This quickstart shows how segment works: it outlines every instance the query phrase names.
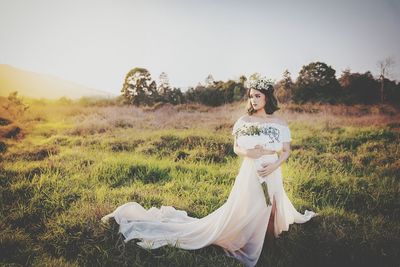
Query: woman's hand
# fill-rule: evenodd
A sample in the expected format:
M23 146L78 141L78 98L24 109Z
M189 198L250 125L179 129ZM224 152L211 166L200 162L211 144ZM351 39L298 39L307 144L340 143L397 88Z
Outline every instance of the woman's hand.
M259 176L264 177L270 174L278 168L289 156L291 152L290 143L288 142L284 142L283 144L283 148L281 153L279 153L279 157L278 158L275 162L271 163L262 163L262 168L259 170L257 170L257 174L258 172Z
M260 165L264 166L259 170L257 170L258 175L262 177L266 177L267 176L277 169L280 165L279 166L278 162L275 162L271 163L264 163Z
M251 149L247 149L246 152L246 156L251 158L256 159L264 155L274 153L273 151L265 149L264 147L260 145L256 145L255 147Z

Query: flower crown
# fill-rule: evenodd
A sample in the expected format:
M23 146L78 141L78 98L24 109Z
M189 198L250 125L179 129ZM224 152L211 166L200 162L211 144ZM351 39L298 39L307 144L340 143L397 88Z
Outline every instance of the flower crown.
M249 79L247 82L247 88L252 89L261 90L263 89L268 91L272 89L273 83L272 79L267 79L264 77L257 79Z

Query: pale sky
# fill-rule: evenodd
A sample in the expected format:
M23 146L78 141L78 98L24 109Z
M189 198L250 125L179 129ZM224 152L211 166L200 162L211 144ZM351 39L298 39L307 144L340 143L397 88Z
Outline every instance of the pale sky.
M217 80L237 79L242 74L248 76L256 71L272 79L280 79L287 68L295 79L302 66L314 61L322 61L333 67L339 76L344 69L349 68L354 72L364 72L370 70L374 75L378 74L377 62L389 56L396 60L390 78L400 80L400 1L392 0L287 1L243 1L211 0L194 1L188 0L142 0L79 0L66 1L50 0L0 0L0 64L8 64L25 70L54 75L89 87L119 94L126 72L135 67L146 67L156 81L162 70L168 74L171 85L177 87L194 86L203 81L209 73Z

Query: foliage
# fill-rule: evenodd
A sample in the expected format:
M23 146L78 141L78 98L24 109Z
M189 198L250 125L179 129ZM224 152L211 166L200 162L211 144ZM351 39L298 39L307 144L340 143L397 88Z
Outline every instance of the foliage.
M156 82L151 79L151 76L148 70L144 68L134 68L127 73L121 92L122 94L129 103L136 105L147 105L152 104L158 99L158 95L156 87Z
M3 116L8 117L2 119L9 119L14 120L22 116L29 109L29 105L25 104L22 98L18 96L18 92L17 91L10 93L8 97L7 98L3 97L0 97L1 103L0 109L2 118Z
M351 73L350 70L345 70L339 79L339 81L344 91L344 102L350 104L354 104L358 103L365 104L370 104L377 103L380 98L379 85L370 72L367 72L363 74L355 73Z
M341 90L340 85L337 80L335 76L336 71L325 63L321 62L313 62L305 66L303 66L296 81L296 86L294 92L293 98L295 102L299 103L303 103L308 101L313 102L318 102L333 103L338 102L338 100L341 96Z
M295 82L293 82L289 70L284 70L283 78L274 84L275 94L280 103L294 102L300 104L309 103L343 103L348 105L357 104L375 104L383 101L396 106L400 105L400 84L386 78L375 79L369 71L363 74L353 73L348 70L343 71L342 75L337 80L335 75L336 71L330 66L323 62L312 62L307 65L303 66ZM190 87L184 92L179 88L172 88L167 74L163 71L160 75L158 84L152 80L149 71L143 68L134 68L126 75L121 97L122 102L138 105L154 105L158 103L170 103L174 105L189 103L198 103L214 107L244 99L249 81L261 79L261 74L256 72L247 78L243 75L236 80L218 81L210 74L205 78L204 84L199 83L196 87Z
M185 92L185 97L188 102L195 102L203 104L209 106L219 106L223 104L229 103L243 99L245 94L246 90L244 83L245 79L244 80L242 76L242 81L236 82L238 81L229 80L225 82L221 81L213 81L210 85L206 86L200 84L194 88L191 88Z
M372 74L368 71L362 74L358 73L353 73L348 69L344 71L339 79L339 82L343 90L343 102L350 105L355 104L368 104L368 105L380 103L381 101L381 92L382 86L380 81L374 78ZM383 98L385 101L394 105L399 105L400 101L400 83L396 84L397 83L388 79L384 79L384 85Z
M293 96L294 84L292 80L290 72L287 69L283 74L283 78L279 81L277 83L275 87L276 96L279 102L284 103L286 103L292 100Z

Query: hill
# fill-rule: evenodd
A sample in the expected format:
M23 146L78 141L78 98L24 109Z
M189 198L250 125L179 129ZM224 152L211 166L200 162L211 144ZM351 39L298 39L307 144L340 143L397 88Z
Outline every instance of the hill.
M35 98L41 98L56 99L64 96L73 99L85 96L110 97L114 95L100 90L98 90L86 87L79 84L50 75L42 74L23 70L10 66L11 65L0 64L0 96L6 96L17 90L19 95Z

